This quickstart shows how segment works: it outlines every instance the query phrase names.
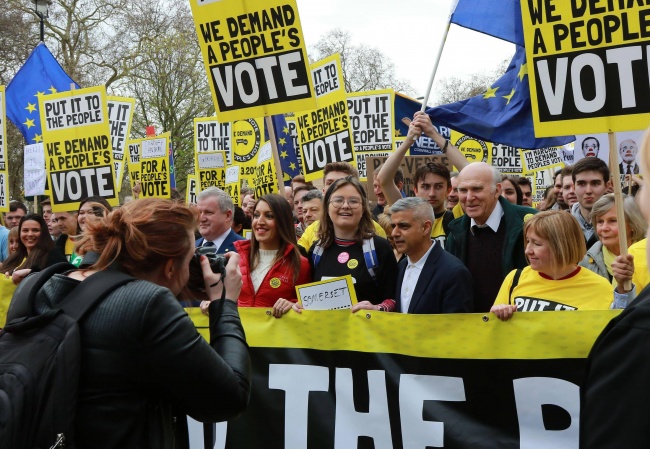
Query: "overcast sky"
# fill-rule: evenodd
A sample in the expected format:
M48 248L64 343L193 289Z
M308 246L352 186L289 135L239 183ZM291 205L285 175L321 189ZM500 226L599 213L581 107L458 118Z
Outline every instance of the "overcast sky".
M398 77L409 80L419 97L424 95L444 32L453 0L410 0L406 2L398 2L394 0L330 0L323 2L311 0L297 0L301 22L307 46L312 46L327 32L337 27L351 32L354 44L363 43L379 49L392 60L397 69ZM472 73L493 71L504 59L510 60L515 52L515 45L456 25L452 25L450 29L435 80L451 76L462 77Z

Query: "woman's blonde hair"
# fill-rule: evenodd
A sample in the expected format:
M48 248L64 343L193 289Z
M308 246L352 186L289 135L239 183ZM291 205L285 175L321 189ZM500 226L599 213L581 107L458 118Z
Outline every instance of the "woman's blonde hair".
M631 240L628 244L628 246L644 238L648 226L637 204L632 196L623 195L623 206L626 225L631 232ZM599 218L615 206L615 196L613 193L604 195L598 200L593 205L590 217L593 228L595 229Z
M569 213L563 211L556 210L541 212L533 216L526 221L524 225L524 238L528 240L528 233L531 231L538 235L542 239L547 240L551 251L551 262L553 270L572 265L577 265L585 255L587 250L584 235L577 220Z

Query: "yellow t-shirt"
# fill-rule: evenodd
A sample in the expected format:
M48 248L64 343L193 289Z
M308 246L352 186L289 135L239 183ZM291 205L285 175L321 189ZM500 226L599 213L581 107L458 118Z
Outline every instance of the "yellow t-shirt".
M463 210L460 202L458 202L458 203L452 210L453 215L454 213L454 218L458 218L464 215L464 210Z
M515 304L518 312L574 310L605 310L609 309L614 297L613 289L608 280L585 268L581 268L577 274L567 279L559 280L550 280L543 277L530 267L525 267L522 272L519 281L512 294L512 299L509 303L509 294L516 270L509 273L502 284L494 305L503 304Z
M627 253L633 255L634 259L634 272L632 277L632 281L636 287L636 290L639 294L650 282L650 274L648 271L647 255L646 251L647 243L647 238L646 238L630 246Z
M309 252L310 246L318 240L318 235L319 221L317 220L305 229L302 235L298 241L298 245L302 247ZM383 238L386 238L386 234L383 229L377 222L373 221L374 228L377 235Z

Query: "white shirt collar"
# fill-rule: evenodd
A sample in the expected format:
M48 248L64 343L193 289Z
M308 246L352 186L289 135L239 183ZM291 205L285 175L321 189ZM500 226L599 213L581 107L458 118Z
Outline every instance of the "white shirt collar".
M212 241L214 244L217 250L218 252L218 250L225 240L229 234L231 230L229 227L225 232L214 240Z
M504 212L503 208L498 199L496 205L485 224L486 225L478 225L474 219L475 218L470 218L470 228L473 228L475 226L479 227L483 227L487 226L491 228L495 233L497 232L501 221L501 217L503 216Z
M436 240L432 240L432 244L426 253L415 263L413 263L408 255L407 256L407 260L408 264L407 267L410 266L417 268L421 270L422 270L427 259L432 250L436 244Z

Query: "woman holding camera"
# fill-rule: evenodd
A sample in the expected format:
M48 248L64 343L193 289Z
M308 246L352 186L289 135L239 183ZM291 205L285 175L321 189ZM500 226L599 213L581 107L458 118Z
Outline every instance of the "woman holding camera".
M260 198L255 205L252 220L252 228L253 234L251 240L240 240L235 242L235 247L240 256L240 265L243 281L243 285L238 303L240 307L271 307L273 316L277 318L288 312L296 301L295 286L311 282L311 272L309 262L298 251L292 211L286 199L276 194L268 194Z
M241 286L237 254L228 254L225 280L211 271L207 258L201 257L206 296L212 301L209 308L211 342L204 341L176 298L189 279L189 263L194 254L194 230L197 225L197 214L190 208L169 200L143 199L131 202L112 212L103 220L89 220L79 245L89 245L99 258L89 268L52 276L35 295L34 310L41 314L54 310L79 284L105 270L120 270L136 279L114 289L80 321L81 348L80 377L76 407L74 444L76 448L167 448L184 446L173 437L178 424L173 421L172 407L202 422L220 422L234 417L245 410L249 398L251 377L248 350L236 303ZM7 319L12 319L12 310L20 307L12 302Z

